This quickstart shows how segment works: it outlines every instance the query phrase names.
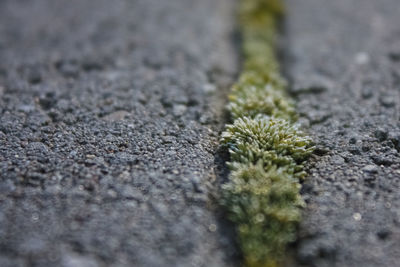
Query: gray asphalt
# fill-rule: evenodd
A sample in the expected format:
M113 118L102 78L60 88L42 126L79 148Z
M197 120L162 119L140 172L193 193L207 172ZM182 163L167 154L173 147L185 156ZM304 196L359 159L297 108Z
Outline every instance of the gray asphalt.
M234 35L234 1L224 0L187 1L183 0L75 0L65 1L43 0L0 0L0 266L235 266L239 261L231 225L224 220L214 198L219 182L227 174L222 162L227 155L218 151L218 137L225 121L223 110L225 94L239 70ZM302 193L308 205L304 212L304 220L299 229L299 241L292 245L293 266L398 266L400 250L400 6L397 0L287 0L288 12L284 23L282 44L283 66L304 127L314 138L318 147L307 168L310 174L304 183Z
M218 154L218 137L223 125L223 96L233 79L238 67L233 39L234 1L224 0L187 1L183 0L73 0L65 1L43 0L1 0L0 5L0 267L27 266L147 266L234 266L237 254L230 226L223 219L224 215L216 208L214 197L221 165Z
M301 190L308 204L304 214L304 220L300 228L300 239L294 249L296 260L294 265L315 266L399 266L400 250L400 76L400 3L396 0L287 0L288 9L285 31L286 38L283 50L286 55L285 68L292 85L291 91L296 98L303 124L314 137L319 148L309 167L310 176Z

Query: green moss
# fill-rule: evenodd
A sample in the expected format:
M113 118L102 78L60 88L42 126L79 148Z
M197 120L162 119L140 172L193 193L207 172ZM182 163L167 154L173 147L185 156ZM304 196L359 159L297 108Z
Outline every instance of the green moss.
M288 173L301 178L303 175L301 162L305 160L312 152L311 139L298 130L297 125L293 125L288 121L283 119L261 115L257 115L254 119L246 117L236 119L233 124L227 125L225 130L222 135L221 142L228 146L231 158L230 166L239 163L250 163L254 164L261 161L266 169L275 166L285 168Z
M262 115L258 115L253 119L245 117L235 120L233 124L227 125L225 130L222 135L222 142L229 145L231 149L237 149L238 145L242 144L250 149L252 147L256 148L263 151L273 151L279 155L285 156L289 156L298 163L308 157L312 150L310 147L311 139L298 130L298 126L292 124L286 120Z
M241 0L239 19L243 40L243 70L237 83L232 87L228 107L234 123L227 125L220 141L229 149L231 159L228 165L231 170L230 179L222 187L222 202L228 211L230 219L237 225L238 238L247 266L277 266L284 256L286 245L296 238L296 227L300 219L300 208L304 205L299 193L300 185L299 180L305 176L302 164L313 151L312 141L300 131L295 123L297 117L292 102L286 93L286 81L281 77L275 49L278 18L283 14L282 0Z
M285 171L275 167L270 167L267 172L263 167L261 162L254 164L244 164L233 170L230 176L230 182L224 185L223 190L224 205L228 208L231 220L235 222L238 230L239 240L246 262L248 266L272 266L276 260L282 257L286 244L294 240L296 225L300 218L300 212L299 208L304 204L299 196L299 185L296 179L289 175Z
M296 113L292 102L288 99L283 91L276 90L272 85L268 84L261 87L251 85L243 86L239 89L235 90L229 97L230 103L227 105L231 115L234 119L244 116L249 117L254 117L260 114L282 118L289 120L292 120L296 118Z

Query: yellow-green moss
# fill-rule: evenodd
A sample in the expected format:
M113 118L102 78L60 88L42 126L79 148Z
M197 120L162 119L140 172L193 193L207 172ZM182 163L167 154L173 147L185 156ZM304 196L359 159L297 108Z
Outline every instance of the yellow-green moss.
M292 124L286 120L261 114L253 118L244 117L236 119L233 124L227 125L225 130L222 135L221 141L228 146L231 158L231 163L232 167L235 163L254 164L261 161L265 169L275 166L285 168L286 172L297 177L303 175L301 162L307 158L313 149L310 145L311 139L298 130L297 126Z
M229 208L230 215L230 219L234 221L237 226L238 238L247 266L274 266L283 255L286 244L295 239L295 231L296 225L300 218L300 212L299 208L304 204L299 196L299 184L293 177L280 168L272 167L266 171L263 167L261 162L254 164L245 164L232 171L230 178L230 182L223 186L223 204Z
M278 266L283 257L287 244L295 239L297 225L300 219L300 209L303 205L299 192L300 186L299 179L305 176L302 163L313 151L311 139L303 134L295 123L297 117L292 102L286 93L286 83L280 74L279 65L275 52L278 19L283 13L282 0L241 0L239 11L240 26L243 43L243 69L237 82L232 88L229 98L228 109L233 120L232 124L227 125L220 141L229 149L231 159L228 165L231 169L229 181L222 186L222 202L228 211L230 219L236 224L239 242L247 266Z

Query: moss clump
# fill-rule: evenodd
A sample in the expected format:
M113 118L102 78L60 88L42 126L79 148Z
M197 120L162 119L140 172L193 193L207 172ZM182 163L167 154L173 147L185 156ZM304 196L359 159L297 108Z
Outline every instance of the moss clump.
M238 232L239 242L246 260L247 266L274 266L277 259L282 257L287 243L295 240L295 231L296 225L300 218L300 208L304 204L299 196L299 185L297 180L280 168L272 167L267 170L264 169L262 162L255 164L245 164L237 166L231 173L230 178L230 182L224 185L223 190L224 206L229 207L230 219L236 223Z
M243 53L244 59L243 70L237 83L233 87L229 96L228 109L234 122L226 126L226 130L222 135L221 141L229 150L231 159L228 165L231 169L230 180L222 186L222 202L228 211L230 219L237 225L238 237L247 266L277 266L281 261L287 244L295 239L297 225L300 219L300 209L303 205L299 192L300 186L299 179L305 176L302 163L313 151L311 139L303 134L294 123L297 118L293 103L286 94L286 83L280 74L279 65L275 55L277 19L283 14L282 0L241 0L239 17L243 39Z
M298 127L283 119L261 115L257 115L254 119L246 117L236 119L233 124L227 125L225 130L222 135L221 141L228 146L233 167L234 163L255 164L261 161L265 169L276 166L283 168L290 174L299 177L303 175L301 162L309 156L313 149L310 145L311 139L298 130Z
M235 87L232 93L229 97L230 101L228 108L233 118L239 118L243 116L254 117L260 114L263 114L276 117L284 118L288 120L292 120L296 118L296 114L292 102L288 100L284 92L280 90L275 90L271 83L263 86L265 87L255 86L248 84L247 86Z

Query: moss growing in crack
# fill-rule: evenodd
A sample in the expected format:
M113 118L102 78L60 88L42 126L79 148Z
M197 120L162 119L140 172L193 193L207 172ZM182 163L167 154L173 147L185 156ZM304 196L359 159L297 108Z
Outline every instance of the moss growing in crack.
M270 83L263 86L265 87L251 85L236 87L233 92L229 97L230 103L227 105L231 115L234 119L244 116L249 117L254 117L260 114L262 114L282 118L289 120L294 120L296 117L296 113L292 102L288 99L283 91L274 89L274 88Z
M266 169L275 166L285 169L287 173L295 176L301 178L304 174L301 163L312 153L311 139L298 130L298 127L283 119L261 115L257 115L254 119L246 117L236 119L233 124L227 125L225 130L222 135L221 141L228 146L231 158L231 165L237 163L254 164L261 161Z
M304 204L299 195L299 184L294 178L279 168L271 167L266 171L263 167L261 162L255 164L245 164L237 166L232 172L230 176L230 182L224 185L223 190L224 205L229 208L230 219L236 223L239 241L248 266L275 266L276 260L282 257L287 243L295 240L295 233L296 225L300 218L300 207Z
M243 144L246 147L250 148L254 147L264 151L273 151L279 155L286 156L290 156L295 162L300 162L309 156L312 151L312 147L310 147L311 139L303 134L298 128L298 127L283 119L276 118L263 115L258 115L253 119L245 117L235 120L233 124L228 125L222 135L222 142L229 145L230 149L237 149L239 145Z
M311 139L303 134L294 123L297 117L292 102L286 94L286 81L281 77L275 49L276 43L277 21L283 13L282 0L241 0L239 16L243 43L243 70L237 83L233 87L229 96L228 109L234 122L227 126L220 141L229 149L231 159L228 165L231 170L230 179L222 188L222 201L229 213L229 217L237 226L238 238L247 266L276 266L281 262L287 244L295 239L297 225L300 219L300 209L303 205L299 192L300 187L299 180L305 176L302 164L313 151Z

